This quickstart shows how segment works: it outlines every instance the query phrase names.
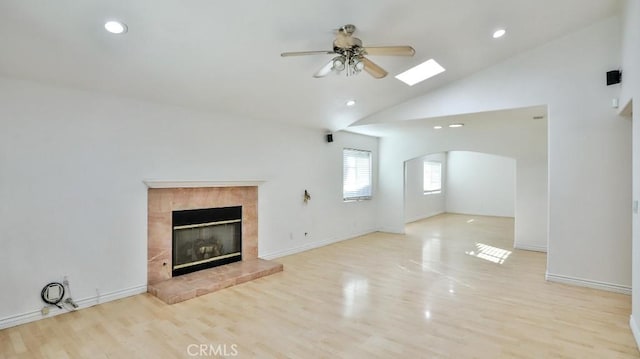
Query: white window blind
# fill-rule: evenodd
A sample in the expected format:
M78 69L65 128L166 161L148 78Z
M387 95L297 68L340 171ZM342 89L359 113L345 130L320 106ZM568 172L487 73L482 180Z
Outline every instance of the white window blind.
M424 161L423 184L424 194L436 193L440 193L442 188L442 176L441 171L442 167L440 162L430 161Z
M370 199L372 194L372 173L371 152L369 151L350 149L343 149L343 200L353 200Z

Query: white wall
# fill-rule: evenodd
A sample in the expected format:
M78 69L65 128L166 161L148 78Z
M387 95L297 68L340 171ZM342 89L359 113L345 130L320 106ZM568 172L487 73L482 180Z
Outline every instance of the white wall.
M436 153L409 160L405 162L405 209L404 213L405 217L404 223L412 222L446 212L445 211L445 200L447 191L446 187L447 173L447 153ZM424 194L423 180L424 174L424 161L434 161L442 163L442 191L438 193Z
M463 151L448 151L446 211L452 213L457 213L494 216L515 217L516 163L515 159L482 153Z
M372 150L375 164L379 148L377 138L347 133L335 133L334 143L327 143L322 131L204 113L98 94L0 78L0 228L2 247L0 254L0 327L39 318L41 288L50 281L61 281L64 274L70 277L74 298L88 305L95 302L97 291L104 301L145 290L147 269L147 189L142 180L205 180L216 181L265 180L259 189L259 256L273 257L302 250L375 230L376 189L377 176L374 180L374 200L346 203L342 202L342 147ZM313 198L307 205L303 205L303 193L306 188Z
M622 60L621 67L623 73L621 87L621 97L620 104L627 105L632 99L637 109L640 104L640 45L640 3L636 0L627 0L623 6L622 49ZM632 314L630 322L637 343L640 349L640 216L636 213L631 213L633 238L632 261ZM632 136L633 140L633 180L632 199L636 201L640 199L640 110L633 112Z
M451 149L465 149L514 157L517 161L516 240L527 244L546 243L547 222L540 214L548 214L548 279L625 292L631 291L631 223L629 212L631 193L631 124L619 117L616 109L611 108L611 99L618 96L620 90L614 86L607 87L604 80L606 71L620 66L620 18L614 17L507 60L472 76L378 114L377 119L415 119L547 104L549 109L548 120L548 208L545 202L545 175L540 159L522 154L508 154L507 148L484 138L472 139L473 143L460 143L458 148L437 144L425 145L425 139L410 134L403 138L383 138L380 143L380 179L381 199L385 204L379 212L381 226L391 230L402 230L402 162L415 156L414 152L428 153ZM539 200L527 203L527 209L520 209L522 190ZM537 171L523 171L520 165L527 165ZM527 146L526 139L516 138L522 147ZM522 175L527 175L527 184L522 183Z
M463 151L451 151L427 155L412 159L405 162L405 175L404 214L406 223L426 218L446 212L493 216L515 217L516 161L511 158L475 152ZM424 195L423 190L423 162L428 160L442 162L442 192L435 194Z

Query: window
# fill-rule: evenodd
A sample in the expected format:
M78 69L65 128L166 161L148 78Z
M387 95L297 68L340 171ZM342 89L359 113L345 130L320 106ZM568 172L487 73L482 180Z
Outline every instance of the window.
M423 189L425 194L441 193L442 187L442 176L441 174L442 166L440 162L430 161L424 161Z
M367 151L351 149L343 149L343 198L345 201L352 200L357 200L370 199L372 194L372 175L371 152Z

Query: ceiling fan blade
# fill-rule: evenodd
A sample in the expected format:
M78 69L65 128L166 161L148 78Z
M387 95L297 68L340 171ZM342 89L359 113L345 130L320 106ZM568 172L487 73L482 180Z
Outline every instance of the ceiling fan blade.
M325 51L309 51L291 52L287 52L281 53L281 57L298 56L310 55L329 54L333 54L336 52L332 51L327 51L329 50Z
M333 67L333 59L330 61L317 71L313 76L315 78L321 78L327 76L332 71Z
M362 57L361 61L365 64L364 70L367 72L372 76L377 79L380 79L385 77L388 73L382 68L365 57Z
M365 52L369 55L380 56L412 56L415 54L415 50L410 46L381 46L379 47L364 47Z

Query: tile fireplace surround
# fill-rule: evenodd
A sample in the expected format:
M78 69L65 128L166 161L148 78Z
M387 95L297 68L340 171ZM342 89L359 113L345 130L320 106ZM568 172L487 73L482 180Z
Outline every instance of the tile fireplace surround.
M284 266L275 262L258 259L258 222L257 213L258 187L249 185L216 187L180 187L180 184L170 188L168 183L147 183L148 188L148 292L169 304L176 303L264 276L282 271ZM175 277L172 277L172 212L178 210L224 207L242 206L242 261L203 270Z

